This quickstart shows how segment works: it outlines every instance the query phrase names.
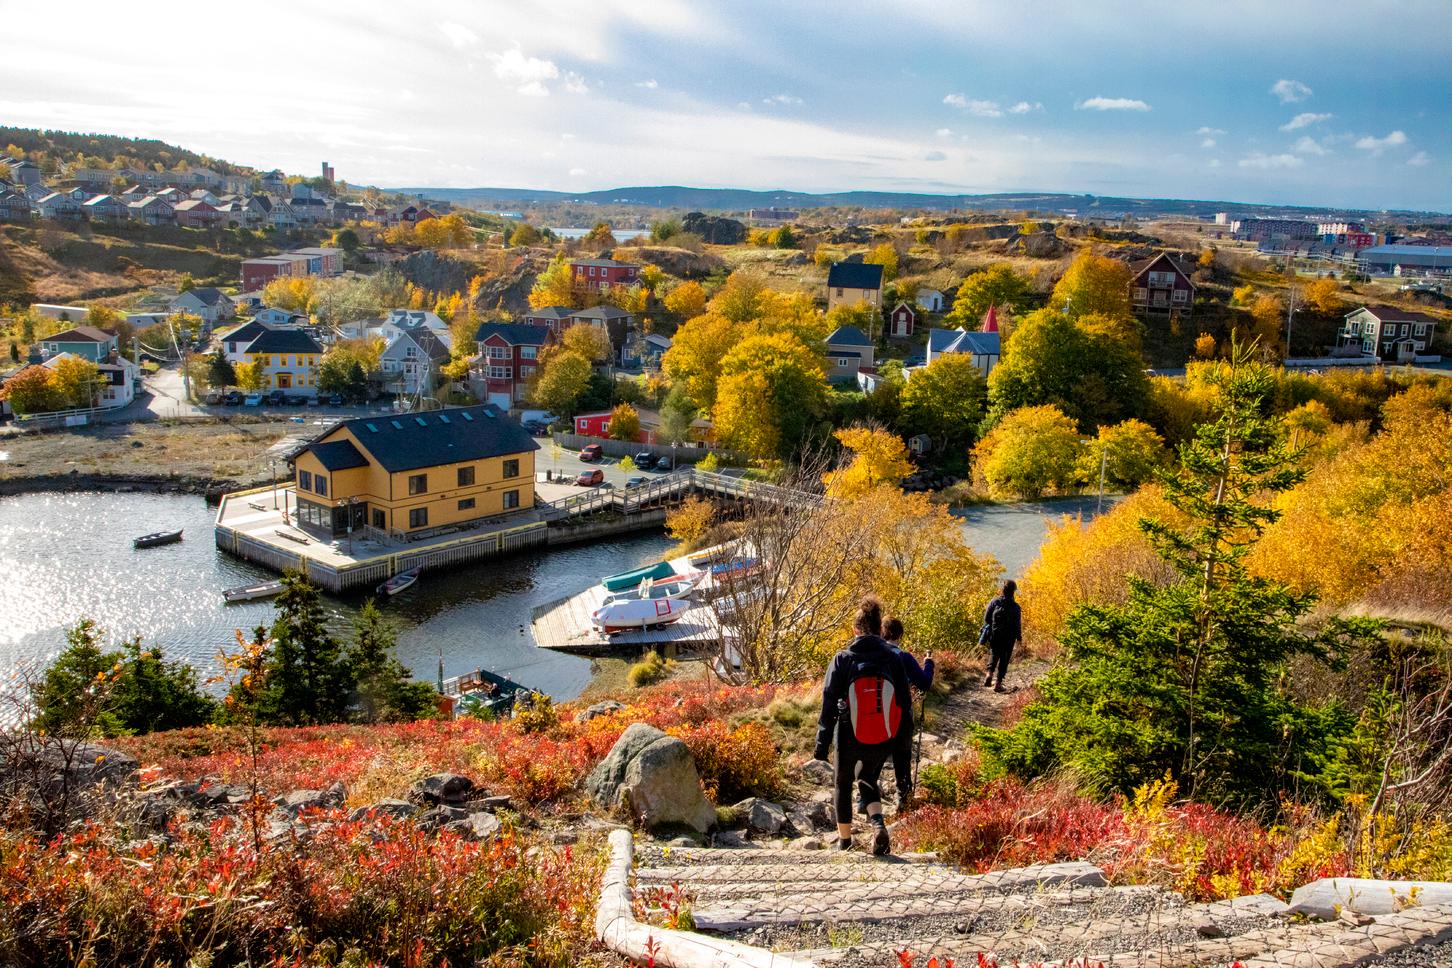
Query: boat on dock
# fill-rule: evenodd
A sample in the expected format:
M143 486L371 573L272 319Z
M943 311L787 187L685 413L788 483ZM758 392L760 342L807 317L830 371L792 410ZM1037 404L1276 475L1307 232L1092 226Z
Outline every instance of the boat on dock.
M223 595L226 602L233 603L264 599L274 597L283 591L284 586L281 581L273 580L245 586L240 586L224 590Z
M733 541L709 547L693 553L687 556L687 562L694 567L701 568L728 560L735 554L737 542Z
M605 606L623 601L677 599L684 598L693 592L705 578L705 573L700 571L661 579L645 579L635 588L607 595L604 601Z
M147 548L180 542L183 536L183 529L151 533L133 539L133 547L137 549Z
M710 574L712 581L716 583L737 581L754 576L761 570L761 563L760 559L753 557L736 558L710 566Z
M692 607L691 603L677 599L644 600L636 599L605 604L593 613L592 618L595 628L607 635L631 630L644 629L672 624L680 620Z
M601 584L607 592L618 592L637 587L643 581L648 578L657 580L674 576L676 572L669 561L662 561L654 564L623 573L604 577Z
M419 566L399 573L393 576L378 586L376 593L382 596L389 597L399 594L415 584L422 570Z

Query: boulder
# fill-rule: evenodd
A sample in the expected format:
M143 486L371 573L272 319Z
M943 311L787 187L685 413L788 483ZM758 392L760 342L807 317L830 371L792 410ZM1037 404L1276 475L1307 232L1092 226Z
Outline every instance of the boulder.
M818 785L829 785L833 782L834 772L832 765L826 761L813 759L802 765L799 769L799 773L805 781Z
M747 227L740 221L720 216L706 215L700 212L691 212L684 216L681 223L684 231L698 235L706 242L711 244L734 245L745 241L747 236Z
M821 850L824 846L820 838L808 835L804 835L791 840L787 845L788 849L797 850Z
M300 789L291 791L281 797L277 805L283 811L292 815L296 815L305 811L327 809L334 806L326 791Z
M755 833L773 836L781 832L787 821L785 811L780 805L758 798L753 797L739 802L733 806L749 830Z
M446 824L443 828L468 839L479 840L487 840L498 834L501 824L497 817L487 811L476 811L463 818L453 820Z
M580 712L576 717L576 722L585 722L626 708L624 704L613 700L607 700L595 704Z
M702 793L699 776L689 750L684 743L647 724L637 723L627 728L606 757L591 773L587 782L587 791L595 801L606 809L626 811L638 822L650 829L671 824L683 824L701 832L707 831L715 823L715 811Z
M1302 886L1292 894L1289 912L1330 920L1336 919L1343 908L1367 915L1378 915L1394 913L1414 904L1421 906L1452 904L1452 882L1401 881L1355 878L1323 878Z
M139 766L137 759L119 750L88 742L37 735L33 744L19 744L5 752L0 752L0 768L31 773L39 780L56 788L65 787L75 788L102 785L115 786L134 782Z
M473 781L466 776L450 773L440 773L422 779L416 782L409 791L407 797L411 802L423 804L458 804L470 800L476 792Z
M712 838L712 846L720 848L744 848L749 845L745 837L740 831L717 831Z
M418 808L408 801L391 798L386 798L371 805L358 807L349 814L349 820L354 821L364 819L370 814L382 816L388 816L398 819L410 818L416 813Z
M456 821L465 820L469 815L469 811L462 808L442 805L433 807L424 811L417 816L416 820L418 824L428 830L434 830Z

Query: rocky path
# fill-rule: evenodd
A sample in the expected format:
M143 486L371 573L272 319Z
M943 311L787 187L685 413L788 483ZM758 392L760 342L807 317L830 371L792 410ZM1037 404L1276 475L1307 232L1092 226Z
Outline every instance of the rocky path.
M1427 905L1373 916L1355 915L1323 920L1292 915L1286 904L1265 894L1208 904L1188 904L1177 894L1150 887L1109 887L1099 869L1084 863L1053 864L972 876L937 862L931 854L876 859L860 851L806 850L769 847L708 848L643 845L634 858L635 892L640 898L666 898L689 909L700 943L729 940L732 956L720 965L816 965L843 968L897 968L906 952L920 968L932 957L951 958L962 968L976 968L980 952L1002 963L1065 964L1082 959L1111 968L1191 968L1239 961L1247 968L1348 968L1361 965L1437 965L1452 941L1452 905Z

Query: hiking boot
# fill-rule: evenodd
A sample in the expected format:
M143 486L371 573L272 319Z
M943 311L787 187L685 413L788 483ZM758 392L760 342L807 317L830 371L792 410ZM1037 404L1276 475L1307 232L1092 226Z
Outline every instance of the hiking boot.
M1010 691L1004 687L1004 686L1001 682L995 686L994 691L997 693L1006 693Z
M983 687L989 687L993 685L993 678L991 672L982 683Z
M884 820L879 816L874 822L877 828L872 847L872 855L877 856L886 856L890 850L890 841Z
M846 851L851 850L853 846L853 840L850 838L843 839L839 838L837 845L839 850Z

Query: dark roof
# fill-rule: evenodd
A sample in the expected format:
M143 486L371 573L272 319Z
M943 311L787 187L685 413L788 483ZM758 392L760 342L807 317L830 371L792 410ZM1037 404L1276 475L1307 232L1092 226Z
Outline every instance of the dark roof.
M502 323L486 323L480 325L475 334L475 340L481 342L492 336L497 335L510 345L544 345L550 337L551 331L546 327L522 324Z
M522 314L524 318L544 318L557 320L567 318L573 311L571 307L563 306L553 306L530 310L526 313Z
M603 258L595 258L593 259L577 259L571 260L571 265L577 266L618 267L639 268L639 264L618 261L613 259Z
M964 353L978 355L997 355L1001 353L1001 335L997 332L982 332L933 328L929 334L929 347L934 354L953 353Z
M228 297L221 290L214 287L196 287L187 291L194 295L204 304L210 306L215 305Z
M872 290L881 289L883 270L881 265L856 262L838 262L831 266L828 277L828 288L848 288Z
M307 353L318 354L324 351L314 338L301 330L291 329L268 329L249 345L246 352L263 354L284 353Z
M391 473L539 450L539 445L518 423L503 416L496 406L483 405L438 411L361 417L342 422L363 447L383 468Z
M326 469L333 472L354 468L368 466L368 460L349 440L344 439L311 445L310 451Z
M1410 322L1437 323L1441 321L1437 318L1420 312L1401 309L1396 307L1383 304L1372 304L1359 307L1347 315L1364 310L1370 312L1379 322L1406 321Z
M829 348L826 356L834 358L847 358L860 359L862 354L856 351L838 350Z
M225 342L240 341L251 341L265 333L270 331L270 327L263 323L252 320L223 335L220 339Z
M1137 278L1154 265L1162 260L1168 261L1175 270L1189 282L1193 283L1190 279L1190 271L1188 267L1177 259L1167 253L1159 253L1154 256L1128 263L1133 276Z
M839 327L827 338L826 342L829 347L840 345L847 346L871 346L872 342L868 338L860 329L854 326L847 325Z
M400 335L398 339L408 338L418 346L431 361L447 361L451 356L451 351L428 326L421 325L400 327Z
M599 318L605 320L617 319L629 317L633 314L612 305L602 304L594 307L575 311L569 314L569 318L588 319Z
M115 334L95 327L83 325L69 329L51 336L42 338L41 342L60 342L79 343L83 342L102 343L116 338Z

